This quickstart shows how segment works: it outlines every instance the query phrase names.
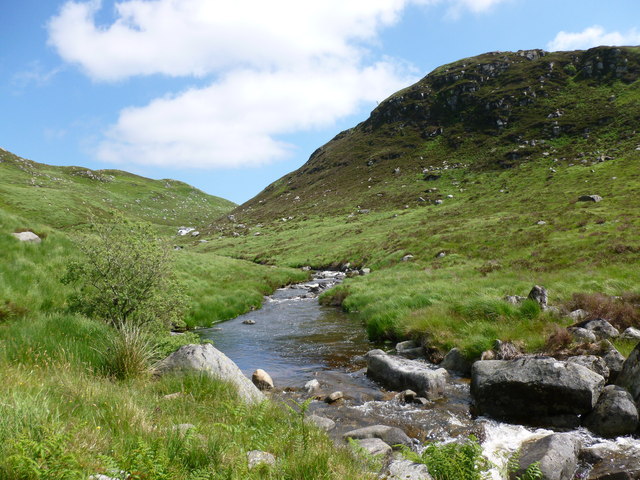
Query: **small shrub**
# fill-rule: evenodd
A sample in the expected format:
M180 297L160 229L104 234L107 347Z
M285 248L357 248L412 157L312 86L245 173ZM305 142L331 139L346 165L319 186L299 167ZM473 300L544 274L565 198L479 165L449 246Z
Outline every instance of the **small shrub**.
M28 309L16 304L9 300L5 300L4 304L0 304L0 322L25 315L28 311Z
M71 309L93 317L97 317L119 327L131 322L139 325L158 320L167 327L182 321L186 307L186 299L174 278L171 252L166 243L160 240L150 225L130 221L116 214L111 222L93 224L94 236L84 238L78 246L85 256L84 260L71 263L62 279L62 283L79 285L78 291L70 300Z
M471 436L462 443L454 443L440 444L430 443L420 455L405 447L402 450L404 456L412 461L425 464L434 480L481 480L485 477L484 473L490 469L490 463L482 454L482 449L476 437Z
M157 357L157 351L156 347L145 332L139 326L124 325L107 341L105 350L101 352L104 358L104 369L106 374L120 380L142 376L148 374L151 369L153 360Z
M565 349L572 343L573 339L570 333L567 329L562 327L558 325L554 325L551 334L547 338L545 345L545 351L550 352L557 352L561 350Z
M582 309L586 310L589 314L588 319L603 318L607 320L617 328L623 330L630 326L640 327L640 295L628 292L618 297L613 297L600 293L577 293L573 295L572 299L567 306L569 310Z

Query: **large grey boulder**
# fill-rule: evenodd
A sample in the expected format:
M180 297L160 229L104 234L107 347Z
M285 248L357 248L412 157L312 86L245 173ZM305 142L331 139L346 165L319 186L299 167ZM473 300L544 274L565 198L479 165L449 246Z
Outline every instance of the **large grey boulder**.
M538 418L548 422L551 417L557 416L578 415L587 413L593 409L604 386L604 378L596 373L581 365L559 361L549 357L524 357L512 360L491 360L475 362L472 369L471 391L478 413L523 423L541 423Z
M578 463L578 455L581 445L579 438L575 435L566 433L557 433L526 442L522 445L518 461L518 468L515 472L511 472L509 478L513 480L523 475L528 466L539 461L539 467L543 474L543 480L572 480Z
M583 425L590 430L600 436L607 437L615 437L634 433L638 427L638 411L632 397L625 389L612 385L608 385L603 391L593 411L586 415L583 420Z
M12 235L20 241L22 242L35 243L39 243L41 242L41 238L36 234L30 231L26 231L24 232L12 233Z
M161 361L156 368L156 372L161 375L171 372L201 372L213 377L233 384L237 389L239 397L247 403L260 403L266 398L257 388L242 372L233 361L210 344L190 344L182 347Z
M423 362L388 355L379 350L370 352L366 355L367 361L367 375L389 388L399 390L412 389L420 395L432 400L443 395L448 375L445 369L431 366Z
M361 439L378 438L387 444L392 447L399 445L411 446L412 444L411 439L400 428L383 425L374 425L350 431L343 434L343 438Z
M582 342L593 343L597 341L597 335L592 331L584 328L578 327L570 327L566 330L568 330L572 337L575 342Z
M636 404L640 405L640 343L639 343L624 362L622 369L616 380L616 384L626 389L631 395L636 403Z
M412 462L409 460L392 460L385 471L380 475L379 479L390 480L432 480L432 478L429 474L426 465Z
M313 414L308 416L304 420L306 424L312 424L325 431L329 431L335 428L336 424L334 421L328 418Z

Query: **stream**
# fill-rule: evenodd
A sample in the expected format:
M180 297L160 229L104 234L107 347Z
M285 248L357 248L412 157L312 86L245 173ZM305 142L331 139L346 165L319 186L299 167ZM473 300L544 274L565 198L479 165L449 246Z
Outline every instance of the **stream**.
M328 434L338 442L346 431L366 426L382 424L399 427L416 440L416 448L428 441L446 442L473 434L481 441L484 453L495 466L491 471L491 479L505 479L506 460L526 440L552 431L507 424L481 417L473 418L468 411L471 403L469 380L451 374L443 398L423 405L407 404L396 399L397 392L388 391L366 376L366 361L362 355L375 348L390 350L390 345L383 346L370 342L360 321L336 308L321 306L317 301L318 294L340 282L345 276L339 272L318 272L312 281L279 289L273 295L266 297L262 308L209 328L198 330L202 338L212 340L215 346L233 360L248 378L260 367L271 375L275 386L274 396L284 401L302 401L312 396L303 388L306 383L316 378L321 386L313 395L319 399L310 403L310 412L332 419L337 425ZM598 439L582 428L577 431L586 446L593 446L607 452L607 466L613 467L635 457L640 459L640 440L627 437L611 440ZM322 398L335 391L343 392L345 400L332 404L325 403ZM575 478L590 478L590 467L584 464Z

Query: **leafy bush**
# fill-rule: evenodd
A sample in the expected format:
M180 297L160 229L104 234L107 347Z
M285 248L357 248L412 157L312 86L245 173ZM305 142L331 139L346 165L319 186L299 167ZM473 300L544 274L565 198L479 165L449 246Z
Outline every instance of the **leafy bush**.
M482 448L475 437L471 436L464 443L452 443L442 444L432 443L428 445L420 455L405 447L402 451L406 458L414 462L425 464L434 480L482 480L491 465L482 454Z
M158 238L150 225L130 221L115 214L111 222L93 224L93 236L86 236L78 246L86 258L71 263L62 281L67 284L79 284L79 289L70 301L71 308L90 316L95 316L119 327L129 323L140 325L158 320L166 326L181 323L186 305L186 300L174 278L171 254L167 244Z

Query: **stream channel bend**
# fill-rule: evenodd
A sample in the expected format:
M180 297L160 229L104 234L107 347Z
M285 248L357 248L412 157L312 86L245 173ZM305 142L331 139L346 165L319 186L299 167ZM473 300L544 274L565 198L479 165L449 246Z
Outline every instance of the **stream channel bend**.
M395 399L396 392L389 392L366 376L366 361L363 356L370 350L381 347L369 341L362 324L358 319L332 307L321 306L318 302L318 294L340 282L344 276L341 272L317 272L313 281L278 289L273 295L266 297L262 308L209 328L198 330L202 338L212 340L216 348L232 359L249 379L258 367L269 373L275 384L275 399L303 401L310 396L304 389L305 383L316 378L321 386L314 394L320 398L336 391L344 392L345 400L329 405L320 400L311 402L310 412L335 420L337 426L328 434L338 441L344 432L365 426L382 424L399 427L416 440L417 446L428 441L444 442L474 434L482 441L484 453L496 466L491 473L494 480L503 479L506 458L526 440L534 436L553 432L502 423L481 417L474 419L469 412L470 403L469 380L454 375L450 376L444 398L421 406L406 404ZM593 437L585 430L579 429L585 445L596 445L611 451L612 461L640 455L640 441L624 437L611 442Z

